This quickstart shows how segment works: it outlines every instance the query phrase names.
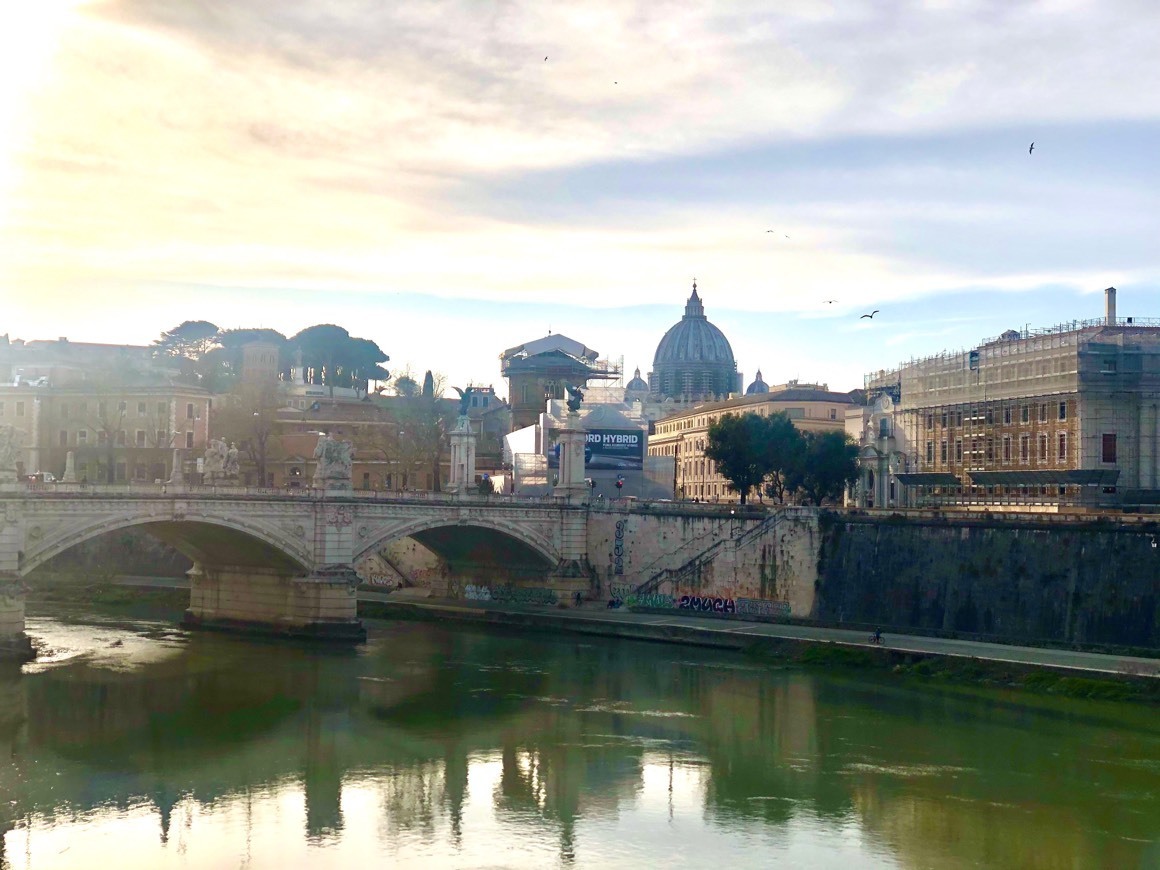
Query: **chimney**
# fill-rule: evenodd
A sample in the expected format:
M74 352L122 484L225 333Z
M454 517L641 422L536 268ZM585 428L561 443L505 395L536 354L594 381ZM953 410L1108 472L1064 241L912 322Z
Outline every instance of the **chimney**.
M1116 290L1113 286L1105 289L1106 321L1106 325L1110 327L1116 325Z

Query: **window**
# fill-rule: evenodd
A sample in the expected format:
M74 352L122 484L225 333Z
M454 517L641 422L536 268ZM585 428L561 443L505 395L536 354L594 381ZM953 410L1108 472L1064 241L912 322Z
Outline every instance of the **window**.
M1048 437L1046 433L1040 433L1038 441L1038 459L1040 463L1046 463L1049 461L1048 450Z
M933 465L934 461L934 442L929 439L926 443L926 463L929 465Z
M1101 371L1104 373L1114 374L1117 370L1117 361L1113 358L1104 358L1102 362Z
M1046 403L1044 403L1039 405L1039 422L1047 422L1047 415L1048 407Z
M146 447L146 432L143 430L136 430L135 435L135 443L137 447Z
M926 429L930 430L934 428L934 417L933 413L928 413L926 416Z
M168 416L168 408L166 402L158 402L156 405L156 412L159 419L162 419Z
M116 446L124 447L126 444L126 433L123 429L117 431L116 436Z
M194 444L194 434L191 430L185 433L185 444L186 448L193 448Z
M120 414L124 414L127 409L127 403L124 401L119 401L117 409Z
M963 424L963 415L962 411L958 411L955 415L955 426L961 428Z
M1021 416L1020 418L1022 423L1028 423L1030 419L1030 410L1029 406L1025 404L1021 406L1020 412Z
M168 436L166 430L162 429L158 429L156 433L156 447L164 447L168 446Z
M115 468L115 478L116 482L125 482L127 477L127 464L124 462L117 462Z
M67 430L59 430L59 446L64 447L68 447L68 434Z
M108 441L108 433L102 429L97 432L97 441L98 445L103 446L107 445Z
M836 420L837 413L835 408L831 408L829 411L829 416L830 420Z
M944 465L948 463L948 443L945 439L940 442L940 462Z
M961 464L963 460L963 442L961 438L955 440L955 461L957 464Z
M1020 436L1020 462L1024 464L1028 463L1030 460L1030 436L1026 434Z
M1062 421L1067 419L1067 401L1060 401L1058 407L1058 420Z
M1004 436L1003 441L1003 459L1004 463L1010 463L1012 458L1012 445L1010 436Z
M994 440L992 437L988 437L985 442L985 456L988 463L992 462L994 459Z
M76 438L76 442L78 446L83 446L87 444L88 438L88 434L86 429L82 429L77 432Z
M994 413L992 408L987 408L985 415L985 421L987 425L992 425L994 422Z
M941 427L945 429L948 427L949 420L949 416L947 411L943 411L941 414Z
M146 409L146 402L137 402L137 416L145 416L147 412Z
M1062 432L1057 435L1057 457L1060 462L1067 462L1067 433Z
M102 401L103 402L98 402L97 409L97 413L99 418L104 419L107 415L107 403Z
M25 403L22 401L17 401L15 407L15 412L17 417L23 417L25 414Z
M1117 462L1117 434L1102 434L1102 462L1107 463L1113 463Z
M1009 406L1003 408L1003 421L1005 425L1010 425L1012 421L1012 410Z

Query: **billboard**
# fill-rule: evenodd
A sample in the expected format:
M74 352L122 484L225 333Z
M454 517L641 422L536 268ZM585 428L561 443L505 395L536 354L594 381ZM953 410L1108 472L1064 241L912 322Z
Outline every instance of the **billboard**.
M607 429L593 429L585 432L585 468L624 471L640 471L643 466L647 436L643 430ZM549 433L548 461L551 468L556 468L559 464L558 430L552 429Z

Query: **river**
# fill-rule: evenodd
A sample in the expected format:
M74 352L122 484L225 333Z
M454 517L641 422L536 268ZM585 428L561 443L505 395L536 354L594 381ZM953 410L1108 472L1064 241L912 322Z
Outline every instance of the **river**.
M805 671L717 652L662 645L541 635L492 634L422 623L371 622L366 646L349 651L181 632L167 615L116 616L80 609L29 616L29 631L47 647L39 661L0 672L0 866L7 870L66 868L479 868L620 867L1015 868L1160 867L1160 718L1154 708L942 686L850 671Z

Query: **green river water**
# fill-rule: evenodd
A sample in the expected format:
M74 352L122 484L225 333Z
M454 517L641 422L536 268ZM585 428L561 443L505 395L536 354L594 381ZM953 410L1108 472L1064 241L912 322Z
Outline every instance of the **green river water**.
M986 690L953 689L850 671L808 671L705 650L564 636L492 634L421 623L371 622L366 646L348 651L181 632L162 616L128 618L77 610L29 617L29 630L46 648L38 662L0 672L0 867L9 870L61 868L538 868L563 867L1074 868L1160 868L1160 712L1152 707L1081 702Z

